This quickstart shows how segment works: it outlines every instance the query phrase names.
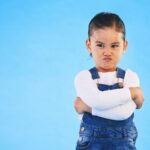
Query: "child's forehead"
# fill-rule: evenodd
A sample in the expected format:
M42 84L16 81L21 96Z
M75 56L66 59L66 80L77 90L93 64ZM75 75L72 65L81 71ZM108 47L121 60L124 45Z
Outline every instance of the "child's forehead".
M93 30L93 32L91 38L94 38L96 40L111 40L113 41L116 40L114 41L118 40L122 40L123 38L123 33L119 31L118 32L115 28L111 28L107 27L108 28L101 28Z
M102 32L110 32L117 33L121 33L123 32L119 30L114 26L110 27L97 28L93 29L93 33Z

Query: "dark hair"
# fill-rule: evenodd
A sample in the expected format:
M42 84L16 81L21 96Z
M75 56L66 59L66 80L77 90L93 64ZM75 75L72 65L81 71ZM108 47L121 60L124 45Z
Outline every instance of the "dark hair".
M88 36L90 40L90 36L92 35L93 30L94 30L107 27L115 27L116 31L124 33L123 34L123 38L125 41L125 36L126 32L125 29L125 25L121 18L116 14L107 12L103 12L96 14L92 19L89 24L88 29Z

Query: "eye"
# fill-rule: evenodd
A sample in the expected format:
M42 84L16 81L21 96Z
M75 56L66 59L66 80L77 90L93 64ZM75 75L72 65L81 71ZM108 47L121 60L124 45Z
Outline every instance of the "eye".
M104 44L101 43L96 45L100 48L104 48Z
M110 46L113 48L119 47L119 45L118 44L114 44Z

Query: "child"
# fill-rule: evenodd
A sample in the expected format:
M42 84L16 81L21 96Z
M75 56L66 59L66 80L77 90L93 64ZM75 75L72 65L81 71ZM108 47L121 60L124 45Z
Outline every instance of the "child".
M128 69L126 71L122 69L117 66L121 58L127 47L128 42L126 41L125 34L125 26L123 22L120 17L116 14L112 13L107 13L103 12L98 14L90 21L88 31L88 39L86 40L86 44L87 48L95 62L95 66L89 70L85 70L78 73L75 79L75 86L77 93L77 97L75 101L74 106L76 110L80 115L82 119L79 134L79 138L77 143L76 150L136 150L135 144L137 136L137 131L135 126L133 122L134 113L135 109L141 107L144 99L139 83L139 79L137 74Z

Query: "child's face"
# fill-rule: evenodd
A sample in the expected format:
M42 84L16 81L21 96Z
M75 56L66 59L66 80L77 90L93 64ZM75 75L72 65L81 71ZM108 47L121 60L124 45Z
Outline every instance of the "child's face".
M98 70L104 72L108 72L116 70L117 64L118 64L121 57L127 46L127 41L124 41L123 38L123 33L119 32L118 32L113 28L107 28L109 27L102 29L97 29L93 31L91 37L89 38L91 39L86 41L86 45L94 60L97 68Z

